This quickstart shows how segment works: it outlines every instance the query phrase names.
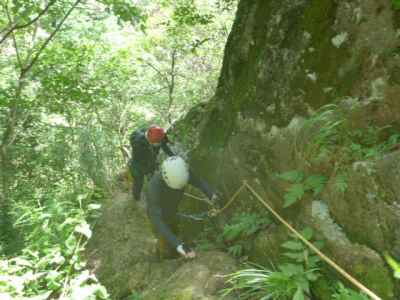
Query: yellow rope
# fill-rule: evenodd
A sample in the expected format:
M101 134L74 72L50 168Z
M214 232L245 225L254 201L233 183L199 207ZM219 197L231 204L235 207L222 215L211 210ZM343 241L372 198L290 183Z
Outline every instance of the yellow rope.
M211 202L206 198L199 197L189 193L185 192L184 195L191 198L196 199L196 200L205 202L209 204L211 204Z
M222 208L217 210L217 214L219 214L221 213L231 205L243 189L245 188L245 184L243 183L234 194L231 198Z
M208 214L214 217L220 214L221 213L231 205L240 193L245 187L245 186L243 183L233 195L229 201L220 209L211 209ZM191 194L186 192L184 195L191 198L208 203L210 205L214 205L214 203L213 203L206 198L202 198Z
M374 300L382 300L382 299L366 287L356 279L349 274L343 269L323 253L305 238L287 222L270 206L266 203L256 191L245 181L243 183L250 191L273 215L293 233L304 243L325 261L358 288L363 292L369 296Z

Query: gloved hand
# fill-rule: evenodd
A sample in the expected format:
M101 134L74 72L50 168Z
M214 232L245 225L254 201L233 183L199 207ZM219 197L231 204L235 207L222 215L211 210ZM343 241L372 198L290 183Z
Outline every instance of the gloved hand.
M211 200L211 201L215 207L220 208L222 207L222 203L221 198L216 191L212 196L210 200Z
M211 198L210 200L214 202L214 203L218 202L219 197L218 197L217 193L214 193Z
M178 253L182 255L183 257L188 258L194 258L196 257L196 253L191 249L185 245L184 244L180 244L176 249Z

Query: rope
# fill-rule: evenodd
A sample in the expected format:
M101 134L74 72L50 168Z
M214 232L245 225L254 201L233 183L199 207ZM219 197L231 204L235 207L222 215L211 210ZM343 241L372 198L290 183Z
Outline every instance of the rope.
M218 209L212 208L214 209L209 210L207 214L210 216L214 217L220 214L228 208L234 201L240 193L245 187L245 184L242 184L233 195L231 198L222 208ZM184 193L185 196L201 201L208 203L210 206L214 206L214 203L213 203L206 198L202 198L191 194L189 193Z
M343 276L358 288L374 300L382 300L382 299L349 274L332 260L324 254L317 248L311 243L307 240L296 230L277 213L272 207L268 205L254 189L245 181L244 181L242 186L246 186L250 191L269 211L283 224L304 243L311 249L327 263L331 266Z
M233 195L229 201L220 209L219 208L216 212L216 215L220 214L231 205L240 193L245 187L245 186L244 182L237 190Z
M191 198L195 199L199 201L206 202L207 204L212 205L212 202L210 201L206 198L202 198L186 192L185 191L184 195Z

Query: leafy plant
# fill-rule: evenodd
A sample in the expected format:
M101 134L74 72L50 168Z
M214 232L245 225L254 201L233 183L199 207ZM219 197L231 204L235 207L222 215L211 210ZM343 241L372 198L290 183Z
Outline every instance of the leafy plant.
M306 270L311 269L316 269L320 261L321 261L318 255L311 251L303 242L299 240L296 236L292 235L292 239L286 242L281 245L286 251L282 254L286 257L290 258L293 262L297 264L301 264ZM302 236L308 241L312 241L313 235L313 231L311 228L307 227L301 231ZM320 250L324 245L322 241L314 241L313 244Z
M271 223L271 219L267 216L253 213L243 213L234 215L232 219L229 223L224 226L222 234L219 238L228 246L228 252L232 255L237 257L242 256L247 249L248 248L246 240L249 237L267 226Z
M348 180L347 175L345 172L340 172L336 177L335 179L334 186L336 190L343 193L347 190L348 186L347 181Z
M244 269L232 274L228 275L227 283L231 286L226 288L223 295L227 295L231 293L236 293L239 299L259 299L294 300L307 299L310 294L310 283L317 280L320 275L318 267L320 260L318 256L314 254L296 237L280 245L285 249L284 256L290 259L291 262L279 265L275 271L268 270L256 264L256 268L252 268ZM308 240L312 240L313 232L311 228L306 228L300 233ZM313 243L319 248L323 246L322 242L318 241Z
M397 279L400 279L400 263L398 262L388 254L385 254L384 256L386 260L389 265L393 270L394 277Z
M334 294L332 295L332 299L337 300L369 300L369 298L365 295L354 291L345 287L344 287L342 283L339 283Z
M396 9L400 9L400 0L392 0L393 7Z
M233 256L238 257L242 256L244 252L245 246L244 244L239 242L229 247L228 248L228 253Z
M311 140L307 142L304 150L311 163L328 163L333 166L336 165L336 170L339 171L341 166L350 164L357 161L372 159L377 159L386 153L392 150L399 142L399 133L389 126L379 127L372 123L367 126L360 128L353 128L349 121L348 111L342 109L337 105L331 104L323 107L306 122L304 128L304 132L310 134Z
M314 195L318 195L322 190L327 180L326 176L318 175L312 175L306 178L303 172L295 170L290 171L278 174L278 178L282 179L293 184L286 190L284 197L284 207L288 207L301 200L306 192L313 192Z
M143 298L141 294L138 292L134 291L129 297L124 300L141 300Z
M310 282L316 280L317 276L314 269L305 270L302 265L289 264L286 264L278 266L278 270L274 271L267 270L260 266L256 268L243 269L227 276L227 282L230 286L223 291L223 297L234 292L239 298L237 299L256 299L265 300L269 299L278 300L297 300L306 299L306 295L309 295L310 291Z
M72 208L65 209L61 206L50 214L45 207L36 214L24 214L20 219L17 227L33 226L33 230L27 236L32 242L20 255L10 259L0 258L0 292L18 298L36 296L46 298L55 293L61 293L73 299L81 295L96 297L100 299L108 299L109 297L105 289L89 271L85 270L85 263L82 259L81 253L84 249L87 240L91 235L90 226L84 221L92 208L98 208L89 205L86 212L80 209ZM57 218L63 218L65 222L57 222ZM53 205L48 205L50 212Z
M230 242L241 238L245 238L250 236L271 223L271 219L267 216L253 213L242 213L234 215L232 219L223 229L222 238L226 241Z

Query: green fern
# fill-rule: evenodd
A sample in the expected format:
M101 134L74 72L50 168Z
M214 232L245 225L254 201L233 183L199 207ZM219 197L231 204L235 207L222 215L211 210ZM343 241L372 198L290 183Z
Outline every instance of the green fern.
M336 190L343 193L347 191L348 187L347 181L347 177L346 174L342 173L339 173L336 177L335 179L334 186Z
M297 184L294 184L288 189L286 194L284 196L284 203L283 207L288 207L293 204L300 200L304 195L305 193L305 187L304 185L300 183L295 183Z
M392 0L393 7L396 9L400 9L400 0Z
M228 280L227 281L229 287L223 290L223 297L235 291L238 299L283 300L302 300L309 299L310 295L310 282L317 280L316 270L305 270L302 265L290 264L284 264L279 266L277 271L271 271L266 269L261 266L257 266L257 268L252 268L240 270L227 276Z
M242 242L252 235L264 228L271 223L271 219L268 216L259 214L251 213L242 213L240 214L234 215L230 223L224 226L220 239L227 244L230 245L227 250L232 255L236 257L242 256L248 249L247 244Z
M223 231L222 236L224 240L229 241L233 241L240 238L245 238L250 236L271 223L271 219L267 216L251 213L243 213L234 216L229 224L225 225Z
M285 172L278 175L278 178L291 182L292 184L286 191L284 198L284 202L283 206L286 208L292 205L303 198L304 194L309 191L313 192L314 196L319 194L322 190L327 182L327 177L320 175L312 175L308 177L304 180L304 173L296 170Z
M336 291L332 296L332 299L335 300L369 300L369 299L366 295L358 293L353 290L344 287L342 283L338 283Z
M244 246L241 244L235 244L235 245L228 247L228 253L231 255L235 257L241 257L244 252Z
M327 181L327 179L325 176L319 175L310 175L306 180L304 184L305 184L305 189L308 190L312 190L314 194L314 195L318 195L321 192Z
M283 180L293 183L298 183L303 181L304 177L304 173L300 171L296 170L292 170L290 171L284 172L277 175L277 177Z
M294 261L295 263L300 264L307 270L310 269L317 269L319 262L320 264L320 259L317 255L310 251L308 247L294 235L292 235L292 239L282 244L281 247L285 249L283 253L284 256ZM306 240L311 241L313 237L313 231L310 227L306 227L306 228L302 230L301 234ZM322 249L324 245L322 241L314 241L313 243L318 249Z

